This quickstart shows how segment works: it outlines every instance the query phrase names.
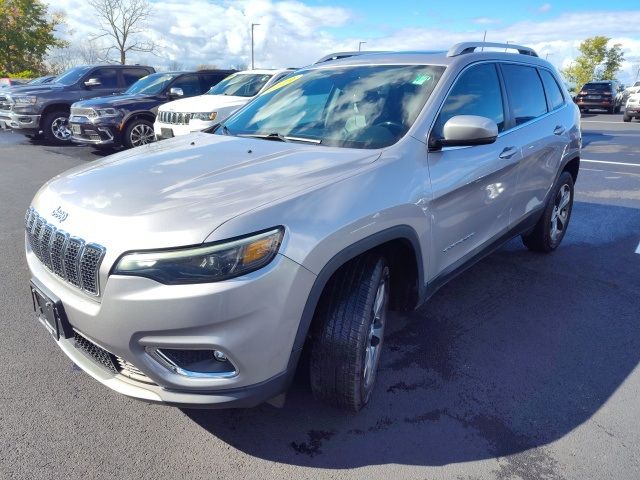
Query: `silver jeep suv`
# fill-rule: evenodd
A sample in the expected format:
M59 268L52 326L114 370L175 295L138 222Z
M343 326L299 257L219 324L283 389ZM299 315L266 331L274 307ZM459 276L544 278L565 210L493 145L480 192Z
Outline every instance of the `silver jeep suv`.
M280 81L210 132L200 132L123 152L57 176L39 189L26 216L26 248L34 305L39 318L61 348L83 370L107 387L134 398L190 407L252 406L267 401L281 404L304 348L310 352L310 385L316 398L354 412L366 405L374 389L388 310L411 311L424 302L445 282L517 234L530 250L549 252L558 247L568 228L579 163L581 140L578 111L552 66L527 47L465 42L444 53L388 53L366 54L308 67Z

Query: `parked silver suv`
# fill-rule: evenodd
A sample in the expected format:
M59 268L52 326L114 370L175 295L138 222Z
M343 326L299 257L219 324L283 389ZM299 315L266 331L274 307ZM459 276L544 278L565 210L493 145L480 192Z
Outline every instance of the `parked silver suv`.
M367 54L307 67L275 85L209 133L201 132L126 151L57 176L39 190L26 216L26 248L36 312L62 350L82 369L108 387L135 398L185 406L252 406L266 401L281 403L304 347L310 350L310 379L314 396L336 406L356 412L368 402L374 388L389 309L409 312L427 300L446 281L517 234L531 250L549 252L558 247L568 228L580 155L579 113L552 66L525 46L467 43L454 46L448 53L391 53Z

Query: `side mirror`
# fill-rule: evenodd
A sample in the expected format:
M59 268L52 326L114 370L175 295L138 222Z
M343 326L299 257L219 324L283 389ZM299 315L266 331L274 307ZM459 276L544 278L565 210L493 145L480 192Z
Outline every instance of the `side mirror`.
M170 89L169 96L173 98L182 97L184 96L184 93L182 89L181 88L173 87Z
M453 117L446 122L443 128L443 139L430 138L429 143L430 150L438 150L443 147L456 146L456 147L482 145L494 143L498 135L498 127L494 121L486 117L471 115L459 115Z
M84 84L85 86L90 88L95 87L97 87L101 85L101 81L97 78L90 78L90 79L84 82Z

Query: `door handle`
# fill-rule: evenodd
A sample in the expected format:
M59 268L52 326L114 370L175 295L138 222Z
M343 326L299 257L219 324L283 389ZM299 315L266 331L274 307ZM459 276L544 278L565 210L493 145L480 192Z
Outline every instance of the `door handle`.
M555 136L556 135L560 135L564 134L565 130L566 129L562 126L556 126L553 132Z
M519 150L515 147L507 147L499 154L499 158L504 159L509 159L515 155L518 151Z

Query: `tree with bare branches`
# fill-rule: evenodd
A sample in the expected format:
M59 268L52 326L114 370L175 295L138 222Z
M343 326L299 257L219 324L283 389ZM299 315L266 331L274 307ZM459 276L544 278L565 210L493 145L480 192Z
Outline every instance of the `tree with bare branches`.
M114 50L118 52L121 64L125 64L128 52L155 52L156 46L153 42L145 38L144 34L146 25L152 14L151 7L147 0L89 0L89 4L94 8L99 19L101 33L92 39L109 39L113 44L105 48L105 59L109 58L110 53Z

